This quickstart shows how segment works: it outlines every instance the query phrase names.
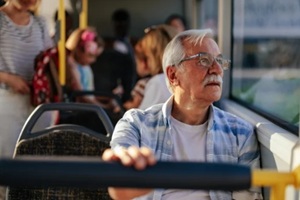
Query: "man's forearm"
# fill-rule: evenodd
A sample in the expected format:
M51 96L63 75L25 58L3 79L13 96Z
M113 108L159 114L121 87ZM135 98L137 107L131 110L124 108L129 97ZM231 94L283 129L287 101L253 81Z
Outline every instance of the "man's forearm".
M144 189L126 188L120 188L110 187L108 190L111 197L112 198L115 200L120 200L118 199L126 200L130 200L136 197L142 196L147 194L151 192L153 190L151 189Z

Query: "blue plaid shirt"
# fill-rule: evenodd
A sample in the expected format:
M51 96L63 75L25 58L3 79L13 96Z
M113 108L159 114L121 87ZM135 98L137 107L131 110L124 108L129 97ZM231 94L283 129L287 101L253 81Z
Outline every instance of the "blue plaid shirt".
M173 101L173 96L166 103L155 105L145 110L133 109L127 111L121 120L117 123L112 137L111 146L113 148L122 147L126 148L133 145L138 147L145 146L153 150L157 159L163 161L169 161L173 159L172 154L173 146L171 136L171 128L172 126L170 118ZM210 108L210 113L208 121L206 148L206 162L225 162L242 164L257 168L259 167L259 161L260 157L258 145L256 137L253 127L245 121L212 105ZM232 192L216 191L211 191L209 192L211 200L232 200ZM149 195L136 199L151 199L160 200L163 193L163 189L157 189Z

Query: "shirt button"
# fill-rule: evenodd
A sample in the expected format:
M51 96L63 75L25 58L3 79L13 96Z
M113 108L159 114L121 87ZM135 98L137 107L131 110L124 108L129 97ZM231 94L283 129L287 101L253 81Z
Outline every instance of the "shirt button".
M167 142L168 145L171 145L171 141L169 139Z

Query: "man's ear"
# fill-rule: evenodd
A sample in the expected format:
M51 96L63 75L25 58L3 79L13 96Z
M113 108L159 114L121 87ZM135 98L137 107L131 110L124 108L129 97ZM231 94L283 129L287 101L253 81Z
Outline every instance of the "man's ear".
M172 85L178 85L177 73L175 72L177 72L177 68L173 66L169 66L166 68L166 72L170 85L174 86Z

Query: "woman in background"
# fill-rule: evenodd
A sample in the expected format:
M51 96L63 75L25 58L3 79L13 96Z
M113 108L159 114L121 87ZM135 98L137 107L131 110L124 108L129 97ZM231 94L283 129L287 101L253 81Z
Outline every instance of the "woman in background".
M15 145L23 125L33 109L30 99L30 84L34 71L34 60L39 53L53 46L53 43L51 39L44 19L39 16L34 16L33 14L36 10L40 2L39 0L7 0L4 6L0 8L0 125L1 129L0 134L0 157L12 157L14 152ZM0 195L0 199L5 199L5 192L4 188L1 188Z
M165 79L163 74L162 63L162 57L164 50L166 46L173 37L178 33L175 28L171 27L172 26L162 24L145 29L145 34L142 39L139 40L135 47L136 55L137 73L145 77L138 81L135 87L132 92L132 99L124 104L124 106L127 110L131 108L139 108L144 109L152 105L159 103L165 102L171 95L166 85Z
M34 16L33 14L37 8L40 2L39 0L8 0L4 6L0 8L0 125L1 129L0 152L0 156L12 157L15 145L23 124L33 109L30 100L30 84L34 71L34 60L39 53L53 46L53 43L51 39L44 19L39 16Z
M144 93L145 87L147 83L151 76L150 74L150 70L148 66L145 61L145 55L144 55L141 42L140 42L135 45L135 53L136 67L136 71L139 78L139 79L135 85L131 92L131 98L124 103L123 105L124 109L129 110L127 109L134 108L138 108L144 96Z

